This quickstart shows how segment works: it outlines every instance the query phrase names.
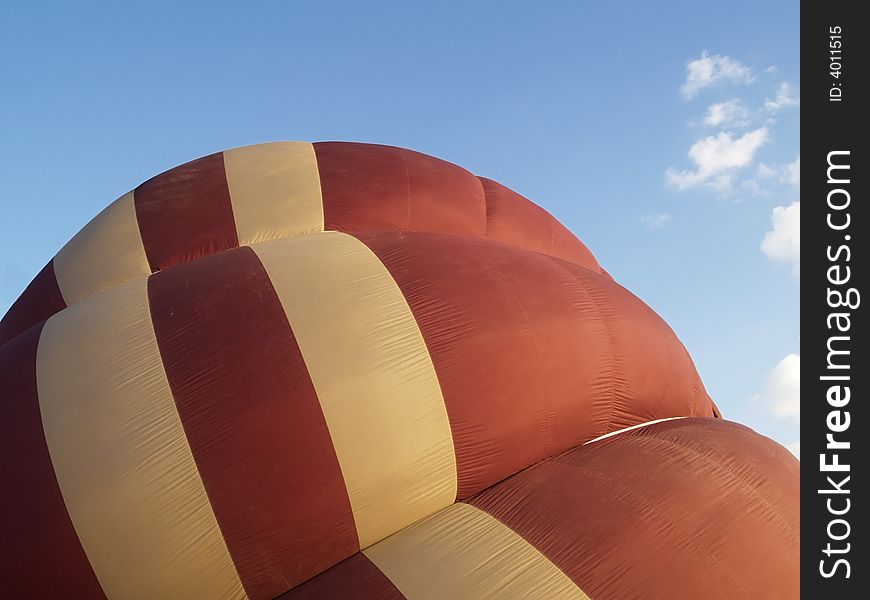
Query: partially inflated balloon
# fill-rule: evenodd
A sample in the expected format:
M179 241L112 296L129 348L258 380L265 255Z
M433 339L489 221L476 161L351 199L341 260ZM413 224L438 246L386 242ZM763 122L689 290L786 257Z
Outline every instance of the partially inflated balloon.
M582 243L545 211L506 187L429 156L398 148L360 144L292 142L245 147L205 157L158 175L115 201L73 238L41 271L0 323L0 439L12 492L2 495L4 593L19 598L392 598L680 598L787 597L798 593L798 463L782 448L745 428L721 420L681 342L653 311L610 277Z

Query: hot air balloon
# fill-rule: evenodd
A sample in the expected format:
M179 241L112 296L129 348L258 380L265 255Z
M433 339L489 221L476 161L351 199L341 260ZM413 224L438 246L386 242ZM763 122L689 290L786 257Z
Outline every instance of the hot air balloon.
M400 148L367 144L282 142L233 149L198 159L151 178L111 204L65 245L25 290L0 323L0 444L4 457L2 597L145 599L399 598L781 598L798 597L799 464L783 447L741 425L722 419L683 345L662 318L608 275L583 243L544 210L510 189L442 160Z

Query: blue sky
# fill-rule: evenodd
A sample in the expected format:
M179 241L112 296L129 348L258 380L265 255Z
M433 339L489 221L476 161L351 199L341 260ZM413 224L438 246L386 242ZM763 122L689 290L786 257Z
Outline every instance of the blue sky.
M787 445L798 442L799 298L799 183L795 178L799 147L799 2L536 3L522 2L335 2L150 3L30 3L4 7L0 25L0 313L4 312L43 264L105 204L159 171L219 149L272 140L357 140L399 145L433 154L508 185L546 207L585 241L610 273L664 316L687 345L709 390L728 418L741 421Z

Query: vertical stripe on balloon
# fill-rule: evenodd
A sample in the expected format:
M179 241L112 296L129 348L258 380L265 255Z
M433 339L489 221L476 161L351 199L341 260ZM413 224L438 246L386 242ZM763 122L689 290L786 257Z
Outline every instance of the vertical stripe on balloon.
M525 540L503 524L486 513L465 503L457 503L403 530L365 550L364 554L389 578L408 600L439 600L449 598L538 598L552 600L588 600L587 595L555 565Z
M132 280L149 275L150 270L140 234L132 192L128 192L108 206L75 235L61 250L53 260L59 287L68 306L74 304L103 291Z
M63 297L59 288L54 269L54 259L46 264L12 305L0 321L0 345L4 344L32 326L45 320L66 307Z
M222 153L216 153L190 162L160 174L137 187L134 192L136 214L144 247L152 273L224 250L239 246Z
M404 596L395 586L361 551L348 558L328 570L296 587L274 600L406 600Z
M352 513L339 466L321 409L292 329L264 268L251 248L243 247L188 263L151 277L149 288L152 315L163 362L187 436L214 511L246 591L253 600L270 599L359 550Z
M223 153L227 179L239 244L244 245L285 237L323 231L323 209L319 174L312 144L305 142L277 142L233 149Z
M104 594L78 538L60 490L44 435L37 392L36 360L42 324L31 328L7 343L0 345L0 386L3 396L0 406L0 453L4 457L3 467L4 487L0 497L0 511L3 515L0 535L5 548L0 564L0 596L7 598L105 598Z
M484 236L486 228L486 208L482 186L476 177L461 167L428 155L401 148L380 145L339 142L322 142L314 144L323 192L325 226L328 230L351 231L401 230L442 232L463 235Z
M556 259L483 239L463 238L424 233L409 234L388 232L359 236L385 264L410 305L432 357L451 420L457 461L460 500L538 461L598 435L606 429L609 410L611 351L606 329L587 290Z
M45 325L37 356L37 375L40 405L46 440L69 514L99 582L109 599L135 597L178 599L244 598L245 594L210 505L187 440L166 377L149 311L145 279L139 279L77 304L52 317Z
M326 419L348 491L362 548L453 502L456 494L456 468L451 431L437 377L419 328L399 288L378 258L356 238L335 231L319 235L265 242L253 248L264 264L294 331Z
M615 429L662 417L709 414L709 403L690 358L669 327L651 309L610 278L564 260L485 239L424 233L376 232L357 236L377 255L397 283L414 314L432 358L450 416L457 459L459 499L463 499L529 465Z

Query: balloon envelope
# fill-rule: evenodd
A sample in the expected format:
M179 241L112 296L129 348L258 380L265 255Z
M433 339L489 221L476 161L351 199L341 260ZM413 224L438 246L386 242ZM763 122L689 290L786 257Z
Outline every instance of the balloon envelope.
M797 461L782 448L741 426L722 421L686 350L663 320L604 271L584 244L544 210L507 188L442 160L398 148L363 144L283 142L235 149L205 157L158 175L112 203L68 243L36 277L0 323L0 440L15 493L3 495L4 539L3 581L13 597L201 598L350 597L558 597L579 598L788 596L797 590Z

